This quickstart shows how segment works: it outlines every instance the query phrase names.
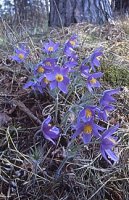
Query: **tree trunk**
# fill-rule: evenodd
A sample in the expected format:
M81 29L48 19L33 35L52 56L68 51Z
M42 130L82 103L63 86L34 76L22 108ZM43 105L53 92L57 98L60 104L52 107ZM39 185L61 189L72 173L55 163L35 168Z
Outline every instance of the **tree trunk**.
M20 21L18 22L22 23L22 21L27 20L27 9L28 1L26 0L14 0L15 12L16 21Z
M112 13L111 6L109 0L50 0L50 8L49 25L52 26L60 26L58 27L64 26L68 26L72 23L84 22L85 21L96 24L102 24L112 18Z

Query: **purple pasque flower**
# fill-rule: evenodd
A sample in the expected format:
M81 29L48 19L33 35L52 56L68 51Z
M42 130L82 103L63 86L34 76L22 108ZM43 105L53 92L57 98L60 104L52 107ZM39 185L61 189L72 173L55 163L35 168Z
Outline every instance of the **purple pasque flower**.
M77 61L78 57L78 56L75 51L75 50L70 47L67 46L66 48L65 46L64 53L67 57L69 61Z
M118 160L118 158L115 154L112 149L113 149L113 148L117 143L117 137L113 136L112 135L118 130L119 126L117 125L113 127L112 127L107 130L105 130L101 137L101 141L100 148L101 153L104 159L106 160L111 164L112 164L110 160L114 161L115 162L119 161Z
M83 63L80 67L80 69L81 73L87 76L89 75L89 70L90 72L89 66L83 65Z
M113 98L115 97L112 97L112 95L117 94L121 91L120 90L119 88L117 89L105 90L103 93L103 95L100 100L100 105L102 106L106 106L110 104L108 103L113 103L117 101Z
M46 78L50 81L50 88L53 89L57 87L64 93L67 93L67 91L68 93L67 86L69 83L69 78L67 77L68 75L67 76L68 72L68 68L61 68L57 66L58 67L55 67L51 73L46 74Z
M43 60L43 63L46 69L50 69L50 70L54 68L57 63L58 59L54 58L45 58L47 59Z
M102 50L102 48L99 48L95 50L88 58L84 59L84 61L82 63L83 67L84 66L90 65L91 69L95 72L96 72L96 68L94 67L99 67L100 65L99 57L103 55Z
M104 129L105 128L101 127L94 123L93 118L92 118L88 121L82 122L78 121L76 126L75 127L76 131L75 132L72 136L72 139L74 139L78 136L81 135L82 139L84 143L84 144L88 144L91 140L92 136L93 135L98 138L102 137L101 136L99 132L99 131L103 131Z
M108 106L104 106L103 108L96 108L96 110L98 113L98 118L104 121L107 121L108 119L108 112L113 111L115 109L114 106L110 105L106 105Z
M41 87L39 80L38 82L38 78L37 80L36 78L32 80L27 82L23 87L23 89L26 89L30 87L35 91L40 91L38 92L43 93L42 86Z
M16 48L15 51L15 55L10 57L13 59L13 60L19 62L17 63L21 63L24 62L27 57L29 54L29 50L26 49L25 46L22 45L20 48Z
M77 38L77 35L75 33L74 36L73 34L67 42L66 41L65 47L69 47L73 48L77 47L77 40L76 42Z
M81 110L78 116L78 122L81 120L85 121L83 122L90 120L91 120L91 117L93 119L95 115L96 107L97 106L91 106L89 105L85 107L85 108Z
M42 133L43 131L43 135L45 138L46 139L50 141L54 144L55 144L55 140L59 137L60 131L59 133L59 128L58 128L55 126L53 126L50 124L51 120L51 116L48 116L42 123L41 128Z
M70 69L68 70L71 71L72 69L72 68L76 67L78 63L78 62L74 60L75 61L69 61L64 63L63 67L66 68Z
M91 55L89 59L90 59L90 65L93 71L95 72L96 71L95 67L99 67L100 65L99 57L103 55L102 48L99 48L95 50Z
M59 46L59 43L55 43L51 40L50 39L48 43L45 43L44 48L43 47L44 52L49 54L53 53L57 51Z
M34 75L41 74L45 74L47 71L48 73L48 71L47 67L42 63L44 62L39 62L41 63L38 63L34 69Z
M87 79L87 84L86 84L89 91L89 92L93 92L93 88L100 87L101 86L98 80L96 79L102 77L103 75L103 73L101 72L97 72L99 73L89 74L89 75Z

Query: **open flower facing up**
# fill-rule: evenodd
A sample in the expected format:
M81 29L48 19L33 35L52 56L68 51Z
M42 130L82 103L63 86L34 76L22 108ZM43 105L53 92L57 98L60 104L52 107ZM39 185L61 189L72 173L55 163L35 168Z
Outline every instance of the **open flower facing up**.
M95 114L96 106L86 106L85 108L81 110L78 116L78 121L83 120L84 122L90 120L92 118L94 118Z
M68 68L65 68L55 67L53 71L51 72L53 73L50 73L46 74L46 78L50 81L50 88L53 89L57 87L64 93L67 93L67 86L69 83L69 78L67 76L68 72Z
M59 133L59 128L58 128L55 126L53 126L50 124L51 120L51 116L48 116L43 122L41 126L41 130L43 134L43 135L45 138L46 139L50 141L54 144L55 144L55 140L59 137L60 131Z
M82 139L84 143L84 144L88 144L90 142L93 135L98 138L102 137L101 136L99 132L99 131L103 131L104 129L105 128L101 127L94 123L93 119L90 120L86 122L78 122L76 126L75 125L76 132L72 135L72 139L74 139L78 136L81 135Z
M106 106L110 104L108 103L113 103L117 101L113 98L115 97L112 97L112 95L117 94L121 91L120 90L119 88L117 89L105 90L103 93L103 95L100 100L100 105L102 106Z
M93 92L93 88L100 87L101 86L98 80L96 79L102 77L103 75L103 73L101 72L97 72L99 73L89 74L89 75L87 79L87 87L89 91L89 92Z
M113 148L117 143L117 137L111 136L118 130L119 126L117 125L113 127L112 127L105 131L101 137L101 141L100 150L102 155L105 160L107 160L111 165L111 160L115 162L119 161L118 160L118 158L115 154L112 149L113 149Z
M17 63L21 63L24 62L27 57L29 54L29 50L26 49L25 46L22 45L21 48L16 48L15 51L16 54L13 56L10 57L13 59L13 60L19 62Z
M59 46L59 43L55 43L52 41L50 39L48 43L45 43L43 50L44 52L49 54L53 53L57 51Z
M47 67L42 63L44 62L40 62L39 65L38 63L34 69L34 75L41 74L45 74L47 71L48 73L48 71Z

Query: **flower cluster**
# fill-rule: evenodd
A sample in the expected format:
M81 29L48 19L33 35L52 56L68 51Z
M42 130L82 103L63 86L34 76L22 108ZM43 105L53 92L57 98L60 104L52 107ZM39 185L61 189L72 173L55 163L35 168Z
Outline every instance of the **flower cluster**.
M109 103L115 102L115 100L111 95L115 94L119 92L119 89L116 90L109 90L105 91L103 95L100 100L100 106L104 106L103 110L98 106L87 106L82 109L78 115L77 122L74 126L75 130L75 132L72 136L72 139L74 139L78 136L80 135L84 143L84 144L88 144L91 140L93 136L97 138L96 139L100 140L100 150L103 157L110 163L111 163L110 159L111 160L115 162L119 160L112 150L113 148L117 143L117 137L112 136L117 130L119 126L117 125L106 130L102 127L97 124L96 122L100 121L103 118L107 120L107 111L111 110L113 109L113 105L109 105ZM106 99L105 100L105 95L107 95Z
M98 71L100 66L100 58L103 54L102 48L96 49L89 57L85 59L79 65L79 61L76 49L79 45L77 35L74 34L68 39L62 47L58 42L56 43L51 40L44 44L42 50L44 57L33 67L32 72L32 78L24 85L24 89L31 87L35 91L39 91L41 94L46 89L50 91L53 90L67 94L69 90L70 83L72 83L77 79L78 81L78 75L85 83L85 87L90 94L93 95L97 88L101 87L99 80L103 75L103 73ZM71 124L75 131L72 136L72 140L79 136L80 136L85 144L91 143L93 136L100 142L100 151L104 159L106 159L110 164L113 160L115 163L118 159L116 155L114 154L113 149L117 143L117 138L113 134L118 130L118 125L111 127L107 129L99 125L102 120L106 122L108 119L108 112L114 110L114 104L117 100L112 96L119 93L119 89L113 89L104 91L100 99L96 105L85 105L79 113L75 125ZM48 116L43 122L41 128L44 137L48 140L55 144L55 140L59 137L60 133L59 129L57 127L50 124L51 116ZM16 54L11 58L19 63L20 63L25 61L29 55L29 51L23 46L22 46L14 51Z
M54 43L53 41L49 40L49 42L44 44L43 51L47 56L47 59L46 57L35 66L33 70L33 77L30 81L25 84L24 89L26 89L30 87L34 90L38 90L41 94L45 88L50 88L50 90L57 88L64 93L67 93L68 91L68 86L70 82L69 75L71 69L77 65L77 58L75 52L72 47L72 45L75 46L72 41L76 40L75 39L75 38L76 37L72 38L66 43L64 48L63 53L65 56L64 61L61 63L60 63L58 58L56 58L56 55L55 55L58 50L59 46L59 43Z

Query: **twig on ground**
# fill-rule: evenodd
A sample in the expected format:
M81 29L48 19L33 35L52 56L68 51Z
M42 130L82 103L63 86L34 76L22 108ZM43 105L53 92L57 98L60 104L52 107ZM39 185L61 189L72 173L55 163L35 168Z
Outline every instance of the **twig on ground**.
M12 99L14 100L11 100L11 103L19 107L20 110L24 112L32 119L38 124L41 125L42 123L29 109L25 106L23 102L16 100Z

